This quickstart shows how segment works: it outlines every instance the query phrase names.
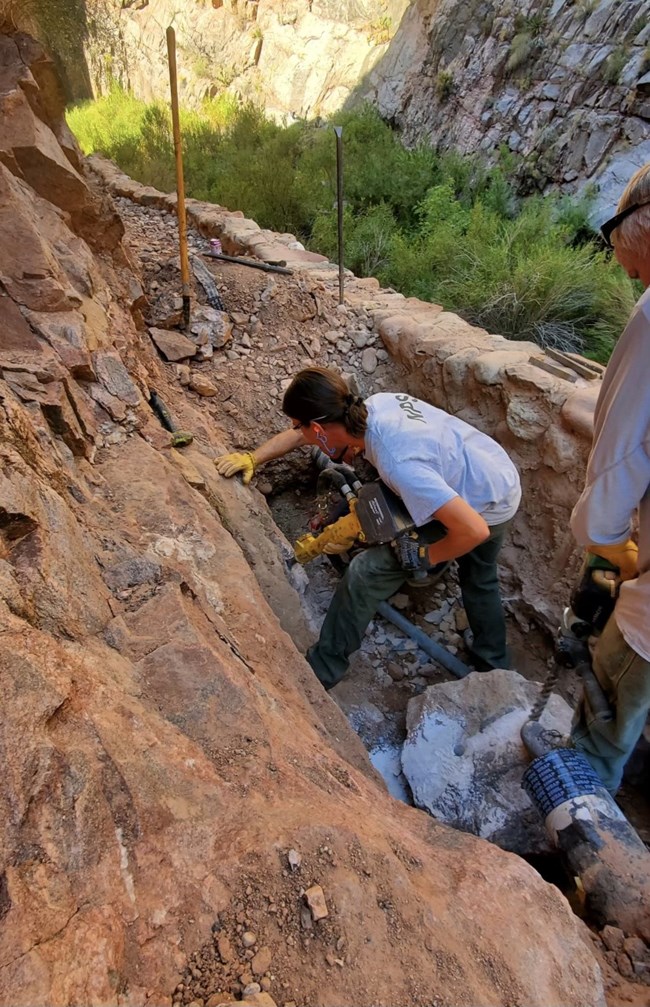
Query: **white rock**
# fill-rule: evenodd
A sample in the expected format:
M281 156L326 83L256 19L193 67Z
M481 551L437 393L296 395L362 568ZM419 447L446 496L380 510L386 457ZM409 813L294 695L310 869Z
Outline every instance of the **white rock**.
M404 610L409 606L410 602L408 595L402 593L398 593L390 598L390 604L399 610Z
M434 817L456 828L470 832L520 854L548 852L550 845L539 814L521 787L522 775L529 761L520 736L520 730L539 694L539 685L526 680L515 671L496 670L486 673L473 673L461 680L431 686L420 696L410 700L407 710L407 739L402 750L402 767L417 806L427 809ZM552 695L543 717L543 725L567 734L570 727L572 711L562 697Z

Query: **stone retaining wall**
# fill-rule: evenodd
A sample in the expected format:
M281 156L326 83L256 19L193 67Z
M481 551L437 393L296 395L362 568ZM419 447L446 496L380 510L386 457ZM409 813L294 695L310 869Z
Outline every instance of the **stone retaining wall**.
M593 412L600 385L599 377L588 379L580 373L594 364L575 356L576 370L551 360L532 342L508 340L475 327L436 305L380 288L376 279L357 279L346 270L346 299L350 305L363 306L374 319L374 324L390 354L404 366L406 390L463 418L492 436L506 448L522 475L523 501L503 556L504 597L512 600L521 619L528 615L554 630L581 560L569 530L569 517L583 484L587 457L592 436ZM283 260L296 271L335 287L338 283L338 267L321 256L305 250L294 236L261 229L255 222L217 205L187 200L188 220L206 237L220 237L226 254L252 254L266 262ZM112 192L140 203L175 211L176 197L142 185L122 174L112 163L95 156L88 161Z

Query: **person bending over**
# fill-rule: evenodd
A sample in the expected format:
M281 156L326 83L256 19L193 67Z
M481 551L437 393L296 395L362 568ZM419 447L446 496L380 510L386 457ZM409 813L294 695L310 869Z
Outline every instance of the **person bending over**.
M478 671L508 666L505 620L498 587L497 558L508 527L522 498L518 472L506 452L493 440L470 425L429 404L402 393L377 393L364 400L353 395L340 375L324 368L312 367L298 372L285 392L282 408L293 425L251 452L224 455L215 460L219 473L229 477L240 471L247 484L258 466L303 445L318 445L331 459L348 462L361 453L377 470L382 481L401 498L418 529L420 545L427 545L425 564L431 567L457 559L463 601L473 638L470 660ZM380 602L392 596L412 574L404 570L390 544L365 549L354 556L336 590L316 644L308 650L307 659L326 690L336 685L347 671L350 655L360 647L363 635Z

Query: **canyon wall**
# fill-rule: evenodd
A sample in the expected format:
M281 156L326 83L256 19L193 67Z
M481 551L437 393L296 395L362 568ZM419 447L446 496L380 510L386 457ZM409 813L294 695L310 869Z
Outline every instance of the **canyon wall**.
M498 4L488 0L289 0L192 0L181 5L171 0L77 0L64 11L43 0L19 6L16 16L39 28L57 56L71 100L103 92L115 79L144 99L169 99L165 30L172 23L177 33L180 96L185 105L199 105L202 99L228 92L261 105L279 121L332 115L343 106L368 100L401 131L407 144L425 143L495 157L501 147L518 156L520 181L524 191L542 191L550 186L575 191L591 183L600 189L593 219L605 217L634 169L650 159L650 8L647 0L511 0Z
M489 0L437 0L420 0L409 7L385 56L360 85L357 93L376 104L382 115L396 123L408 143L428 142L464 152L481 151L488 155L501 146L521 157L521 185L533 191L552 185L573 191L591 182L600 188L595 214L599 219L608 213L634 169L650 160L650 7L646 0L529 0L494 3Z

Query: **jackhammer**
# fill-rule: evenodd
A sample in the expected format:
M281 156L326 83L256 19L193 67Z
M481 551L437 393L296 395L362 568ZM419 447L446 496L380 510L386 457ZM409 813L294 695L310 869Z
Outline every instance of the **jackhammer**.
M544 819L546 830L565 861L570 874L582 887L587 915L600 927L610 923L650 941L650 853L583 754L573 747L559 747L540 755L539 722L562 667L572 666L581 673L585 703L592 721L610 721L616 715L591 666L588 640L595 633L601 632L613 612L619 585L618 570L604 560L589 554L583 565L578 584L571 597L571 606L565 609L557 640L556 664L545 681L530 718L521 730L522 740L533 760L523 775L522 785Z
M351 467L334 462L317 447L312 447L311 458L320 470L319 484L328 480L332 481L346 501L349 511L331 523L327 524L316 534L312 531L298 539L294 548L296 559L302 564L306 564L318 556L328 552L328 548L354 540L365 546L396 543L405 536L415 535L415 524L399 497L379 480L363 484Z

